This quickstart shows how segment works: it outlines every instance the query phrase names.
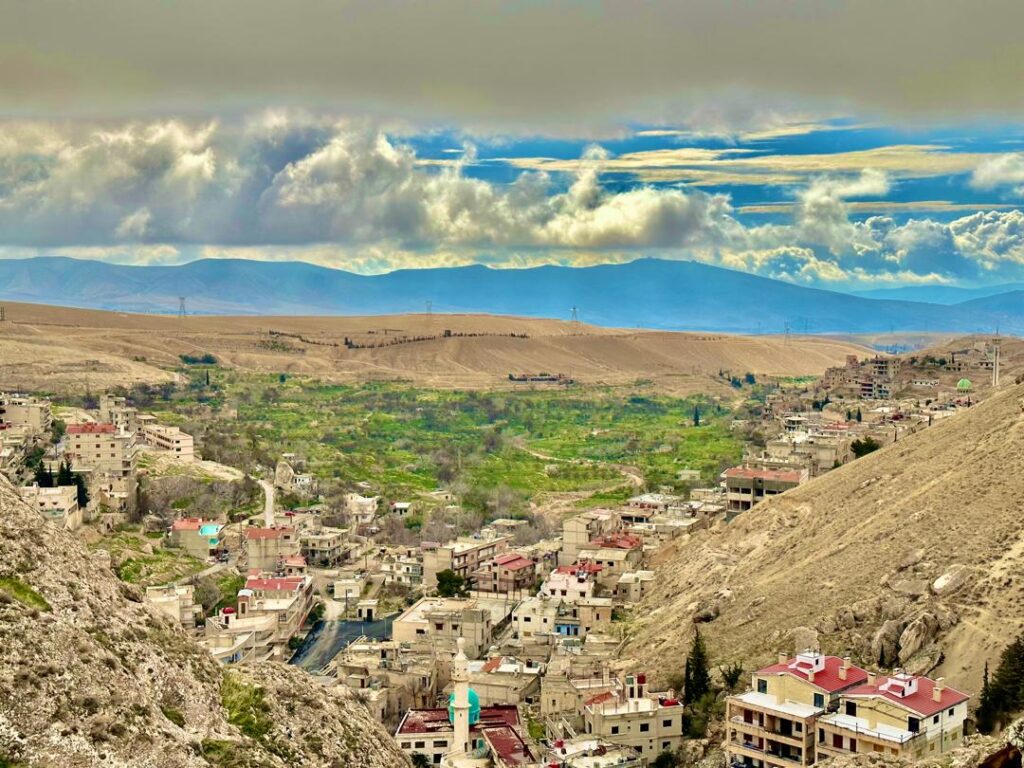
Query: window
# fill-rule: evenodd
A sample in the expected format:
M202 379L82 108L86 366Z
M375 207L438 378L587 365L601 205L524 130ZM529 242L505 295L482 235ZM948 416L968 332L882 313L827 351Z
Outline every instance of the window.
M425 746L425 741L417 741L415 742L414 743L414 748L419 749L424 748Z
M851 738L849 744L849 748L851 752L856 753L857 751L857 742L855 738Z
M908 717L908 723L907 730L913 733L918 733L920 730L920 719L913 717Z
M763 694L767 694L767 680L759 679L757 682L757 692Z
M940 719L940 717L937 713L933 718L933 724L938 724Z
M437 748L439 747L443 748L448 746L447 740L434 740L433 743L433 747Z
M803 725L802 723L798 721L794 721L794 731L798 733L802 733L803 729Z
M843 745L843 737L839 734L834 733L832 736L832 746L838 749L842 749Z
M824 708L825 702L824 695L819 693L815 693L813 699L814 707L819 709Z
M645 722L646 723L641 723L639 727L640 732L648 732L650 728L650 724Z
M619 733L619 726L612 726L611 729L611 734L615 735Z
M662 743L662 751L669 751L671 748L671 742L665 741L663 742Z
M847 701L845 704L845 714L849 716L855 717L857 714L857 706L855 702L851 701Z
M662 724L664 728L671 728L672 726L672 720L670 719L665 719L667 720L663 720L663 724Z
M950 708L947 714L949 717L953 717L955 713L955 708Z

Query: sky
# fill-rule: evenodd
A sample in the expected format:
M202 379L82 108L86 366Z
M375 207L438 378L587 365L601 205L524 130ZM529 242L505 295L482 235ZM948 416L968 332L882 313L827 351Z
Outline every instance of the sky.
M1024 2L912 2L725 2L570 2L242 0L147 2L141 0L0 0L0 258L62 255L133 264L179 264L199 258L301 260L363 273L480 263L497 268L615 263L646 257L695 260L808 285L845 290L920 285L986 286L1024 279Z

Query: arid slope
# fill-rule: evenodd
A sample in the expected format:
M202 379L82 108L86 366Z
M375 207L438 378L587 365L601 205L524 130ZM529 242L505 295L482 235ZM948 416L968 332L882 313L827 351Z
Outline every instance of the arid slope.
M89 553L75 537L46 521L20 501L5 478L0 477L0 676L0 764L78 767L93 766L182 768L186 766L233 766L237 768L292 765L388 768L410 764L364 706L342 691L330 692L297 668L265 663L227 672L177 625L143 605L138 590L116 579L103 552ZM221 705L225 693L234 708L231 713Z
M137 315L8 303L6 321L0 324L0 385L27 389L96 389L137 380L165 381L182 354L212 354L225 365L249 371L307 374L333 380L406 379L425 386L481 388L507 387L509 372L564 373L588 384L619 384L647 378L666 390L677 392L708 391L723 387L718 372L813 376L844 360L846 354L868 355L867 349L844 341L815 337L739 336L609 329L561 321L485 315L411 315L368 317L234 317ZM355 343L356 349L345 346L346 337Z
M773 658L776 652L817 641L825 652L850 653L863 664L907 667L921 672L934 670L967 689L977 691L985 661L995 663L1003 646L1024 629L1024 426L1024 386L1011 385L982 404L776 498L675 546L660 557L657 585L638 610L635 632L625 654L667 674L680 666L695 616L706 622L702 626L715 658L742 661L747 669Z

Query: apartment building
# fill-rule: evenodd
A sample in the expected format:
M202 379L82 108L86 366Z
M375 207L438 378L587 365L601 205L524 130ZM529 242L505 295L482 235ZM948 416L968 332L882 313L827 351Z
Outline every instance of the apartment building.
M103 423L111 423L120 431L135 433L140 432L139 415L137 409L128 405L125 397L108 394L102 394L99 401L99 421Z
M553 571L542 584L540 590L540 596L561 598L573 602L593 597L598 583L598 578L604 569L604 565L593 562L580 562L572 565L560 566Z
M378 568L383 578L385 584L395 583L413 587L421 585L423 581L423 565L419 549L407 548L390 551L380 559Z
M29 396L0 393L0 425L8 425L14 427L25 427L31 435L43 435L51 430L53 419L50 401Z
M748 510L756 504L765 499L784 492L801 484L809 479L809 473L806 468L787 470L757 469L746 467L734 467L723 471L722 478L726 487L726 499L728 512L739 512Z
M477 658L489 646L495 627L504 619L500 611L496 612L493 606L474 599L423 597L394 620L392 627L392 637L395 641L421 645L425 644L436 649L453 651L459 638L464 639L466 651L470 658Z
M288 642L301 628L314 605L314 592L312 579L306 575L297 577L249 578L246 582L245 588L239 591L237 600L238 614L239 618L261 614L274 616L276 629L270 641L276 656L284 655Z
M248 567L264 572L275 572L286 558L301 554L301 543L295 528L286 526L275 526L267 528L250 527L245 530L245 542Z
M475 590L490 593L498 593L514 595L534 592L536 577L536 562L516 552L505 552L483 563L472 575Z
M470 538L460 539L443 546L424 542L421 546L423 553L423 572L424 584L427 589L434 589L437 585L437 573L446 570L450 570L470 581L476 571L486 562L507 551L511 542L511 537L504 536L490 539L480 539Z
M194 586L188 585L167 584L169 585L151 586L146 588L145 597L145 603L152 606L172 619L186 629L190 631L194 630L202 617L203 607L194 601Z
M616 532L621 529L622 523L617 513L609 510L591 510L567 519L563 521L562 534L562 549L559 559L559 565L568 565L577 561L580 549L589 545L592 540L602 535Z
M299 535L300 554L311 564L322 567L334 567L348 561L352 547L348 540L348 530L324 526L318 528L301 531Z
M752 675L752 689L744 693L728 697L726 704L726 726L725 749L728 763L735 768L790 768L794 765L810 766L815 760L815 729L818 718L838 705L840 693L865 683L869 679L866 671L851 664L849 658L826 656L808 649L791 659L781 653L777 663L759 670Z
M83 513L78 504L77 489L75 485L43 488L34 483L30 486L18 488L18 492L23 501L38 510L42 517L68 530L77 530L83 524Z
M914 760L931 758L962 745L969 695L946 686L943 679L934 680L897 671L893 676L877 678L870 673L865 684L844 691L840 697L838 710L817 719L816 759L862 753L889 755Z
M169 545L181 548L191 556L203 561L218 556L227 549L224 539L224 526L212 521L205 521L200 518L184 518L173 521L168 536Z
M149 424L142 427L142 438L147 445L163 452L182 462L191 462L195 460L194 440L192 436L182 431L178 427L156 424Z
M206 619L201 640L217 661L224 664L231 664L270 659L274 657L276 649L281 647L274 642L278 631L278 616L273 613L252 613L240 614L236 607L226 607L217 615Z
M597 575L597 580L600 586L613 591L619 578L625 573L638 569L643 560L643 540L637 535L620 532L598 536L587 545L580 548L578 555L580 561L602 566L602 570Z
M111 423L82 423L68 425L62 445L65 458L70 461L72 469L85 477L94 501L104 504L112 511L127 514L134 510L136 502L138 449L135 434L118 429Z
M646 761L652 761L662 752L675 751L684 744L683 704L671 691L663 693L648 693L645 674L625 676L621 691L602 693L585 702L583 709L584 731L587 736L602 739L614 744L634 748Z

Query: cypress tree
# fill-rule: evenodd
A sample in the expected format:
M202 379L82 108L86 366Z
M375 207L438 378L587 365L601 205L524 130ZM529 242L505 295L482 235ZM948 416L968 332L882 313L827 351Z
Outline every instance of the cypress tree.
M80 508L85 509L89 502L90 497L84 479L80 474L75 474L73 480L73 482L77 490L77 501Z
M54 477L51 471L41 462L36 468L34 480L37 485L41 488L52 488L55 484Z
M689 654L686 661L684 680L684 692L683 701L684 705L694 705L706 694L711 691L711 680L708 662L706 646L697 626L695 626Z
M67 486L72 485L75 483L73 474L70 466L66 458L59 466L56 482L57 486Z

